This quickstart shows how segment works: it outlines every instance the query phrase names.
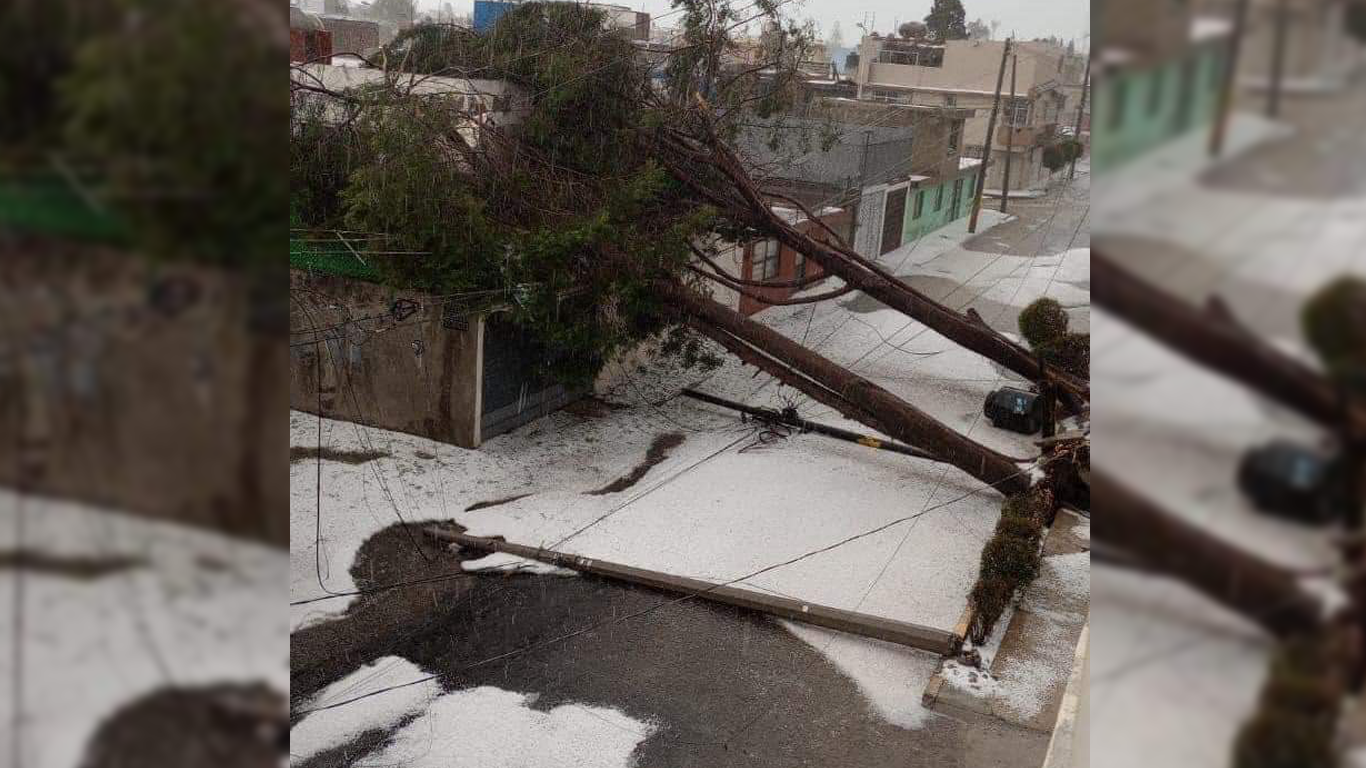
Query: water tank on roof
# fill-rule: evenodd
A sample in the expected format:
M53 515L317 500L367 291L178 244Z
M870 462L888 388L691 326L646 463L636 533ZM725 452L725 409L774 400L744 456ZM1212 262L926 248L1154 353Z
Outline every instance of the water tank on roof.
M501 2L497 0L476 0L472 17L473 29L477 32L486 32L492 29L499 19L514 7L514 2Z

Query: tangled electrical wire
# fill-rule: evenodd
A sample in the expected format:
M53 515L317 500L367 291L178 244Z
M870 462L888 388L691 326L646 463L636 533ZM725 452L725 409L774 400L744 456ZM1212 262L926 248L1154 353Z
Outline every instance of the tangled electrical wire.
M737 453L743 453L767 450L777 446L794 434L798 434L804 430L791 426L791 422L796 422L800 420L797 409L797 399L792 396L779 394L782 406L779 410L786 423L767 418L742 414L742 423L752 419L765 425L756 435L755 440L738 450Z

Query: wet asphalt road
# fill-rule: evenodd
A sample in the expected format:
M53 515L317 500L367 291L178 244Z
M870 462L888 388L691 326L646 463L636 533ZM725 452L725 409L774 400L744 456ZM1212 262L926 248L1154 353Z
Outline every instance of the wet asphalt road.
M565 578L483 575L387 592L357 605L345 617L296 632L293 638L292 694L296 707L323 686L380 657L402 656L439 679L446 690L486 685L537 695L535 709L549 709L565 704L608 706L659 726L658 731L640 744L634 756L641 768L710 768L714 766L884 768L891 766L961 768L1017 768L1041 763L1048 736L972 714L936 716L918 731L899 728L881 719L849 679L818 651L765 616L695 601L682 602L496 663L470 667L476 662L670 601L670 595L587 577ZM459 556L429 548L432 563L423 562L406 536L393 527L369 540L352 570L361 588L402 577L458 570ZM389 736L378 729L304 763L299 768L357 765Z

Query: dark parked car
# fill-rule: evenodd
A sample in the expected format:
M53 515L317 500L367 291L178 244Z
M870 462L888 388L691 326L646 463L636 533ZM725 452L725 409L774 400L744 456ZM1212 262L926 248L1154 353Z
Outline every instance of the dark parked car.
M990 393L985 400L984 414L994 426L1025 434L1033 434L1042 428L1045 418L1043 400L1035 393L1009 387L1004 387Z
M1344 474L1344 462L1338 457L1287 441L1277 440L1248 452L1242 461L1239 471L1239 486L1257 508L1272 515L1307 523L1323 523L1346 518L1348 511L1348 497Z

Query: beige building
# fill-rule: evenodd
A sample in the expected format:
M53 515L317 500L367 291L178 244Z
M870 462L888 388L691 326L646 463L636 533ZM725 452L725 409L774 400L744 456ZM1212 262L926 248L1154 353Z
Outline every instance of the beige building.
M888 103L975 109L975 116L966 122L962 138L964 157L981 158L987 139L987 128L1005 41L957 40L940 44L870 35L859 42L859 67L854 75L860 99ZM1085 63L1082 58L1048 42L1018 42L1015 47L1015 97L1010 97L1010 65L1003 82L1003 101L992 146L993 162L987 173L986 188L1001 189L1009 150L1011 191L1040 186L1049 175L1042 163L1043 148L1057 140L1059 127L1073 124Z
M1366 49L1347 33L1345 13L1351 0L1288 0L1285 4L1286 31L1284 39L1284 88L1291 92L1321 92L1338 90L1346 86L1353 74L1361 71L1366 60ZM1281 8L1279 0L1251 0L1246 31L1240 54L1239 77L1244 85L1258 89L1269 86L1274 65L1276 41ZM1237 0L1202 0L1203 11L1222 18L1232 19Z

